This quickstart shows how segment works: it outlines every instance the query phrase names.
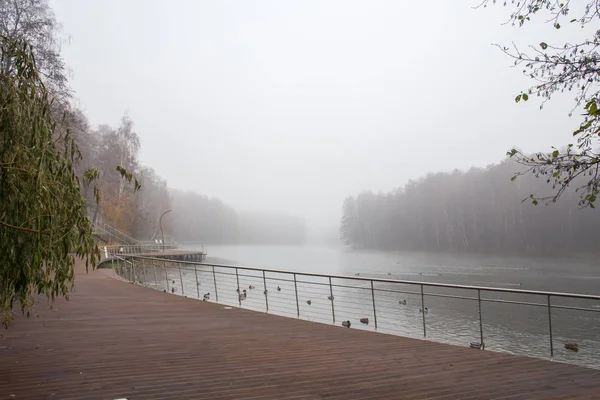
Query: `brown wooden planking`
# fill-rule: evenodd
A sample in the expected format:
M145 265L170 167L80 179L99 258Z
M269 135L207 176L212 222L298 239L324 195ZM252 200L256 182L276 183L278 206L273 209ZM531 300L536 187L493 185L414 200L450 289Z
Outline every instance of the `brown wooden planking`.
M223 306L155 291L112 279L108 271L96 271L86 275L79 266L76 279L77 287L69 302L58 301L53 310L39 305L40 318L27 319L19 315L0 341L0 399L131 399L386 399L593 399L600 398L600 371L536 359L489 352L315 323L239 309L226 310Z

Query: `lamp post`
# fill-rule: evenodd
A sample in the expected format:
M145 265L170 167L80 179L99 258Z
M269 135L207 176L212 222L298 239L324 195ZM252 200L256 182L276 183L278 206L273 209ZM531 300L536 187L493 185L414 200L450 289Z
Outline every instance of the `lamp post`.
M162 244L162 252L165 252L164 235L162 227L162 217L166 214L172 211L173 210L167 210L160 216L159 221L160 228L161 232Z

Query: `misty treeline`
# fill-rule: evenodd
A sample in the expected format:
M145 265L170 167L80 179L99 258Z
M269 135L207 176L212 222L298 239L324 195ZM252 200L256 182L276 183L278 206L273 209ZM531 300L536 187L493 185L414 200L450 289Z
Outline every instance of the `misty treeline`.
M95 200L92 188L88 186L83 187L84 194L89 206L87 210L95 223L106 223L140 240L148 240L156 238L160 233L157 229L159 215L170 207L170 199L165 180L158 176L153 169L141 164L138 159L140 140L138 135L134 130L132 121L126 114L117 128L104 124L94 128L90 126L84 114L77 109L68 114L71 119L69 126L78 144L84 161L78 166L78 172L82 173L92 168L98 171L97 185L100 193L99 201ZM135 175L142 187L135 192L135 187L124 181L116 166L120 166ZM168 223L164 228L169 229Z
M90 215L96 223L106 223L139 240L161 239L159 220L161 214L168 210L173 211L162 219L164 238L183 242L236 244L241 243L257 243L280 244L302 243L304 239L304 224L299 220L285 215L238 212L218 199L209 197L193 192L184 192L168 188L166 179L161 178L153 169L139 163L140 138L133 128L133 123L127 115L123 117L119 126L114 128L104 124L92 129L80 110L68 114L71 119L69 125L82 153L84 162L78 167L81 173L90 168L96 168L99 172L97 183L100 190L100 201L96 203L91 187L84 187L84 194L88 202ZM122 179L121 175L116 169L118 165L133 173L142 186L138 191Z
M138 156L141 146L139 136L134 130L132 121L126 114L117 128L106 125L91 127L82 111L74 109L63 110L64 118L69 118L68 125L79 146L84 161L76 168L81 175L92 167L98 171L97 183L100 193L100 200L96 201L92 187L83 187L84 195L89 205L89 214L95 223L106 223L139 240L161 239L159 219L162 213L171 209L173 213L166 216L161 220L165 239L172 239L183 242L231 244L247 243L276 244L296 244L304 242L305 228L303 222L290 216L266 213L262 214L236 211L218 199L209 197L193 192L184 192L168 188L166 180L162 178L152 169L140 163ZM120 166L134 174L142 186L138 189L124 181L115 166Z
M178 241L194 243L215 244L302 244L305 240L305 226L302 220L285 214L271 213L263 213L235 210L218 199L209 197L192 192L185 192L177 190L170 190L173 208L172 225L175 236Z
M364 192L352 197L346 198L343 204L340 230L341 238L346 244L356 248L386 249L394 250L531 253L565 254L599 252L595 232L600 222L600 214L589 208L582 209L578 205L579 195L573 191L566 191L557 203L532 205L530 194L547 193L550 189L546 181L527 174L512 182L511 178L522 166L509 160L483 168L473 168L465 172L458 171L432 174L418 180L411 180L405 186L387 193Z
M158 212L168 206L169 200L165 182L151 170L137 162L140 143L139 137L133 130L133 122L125 115L117 128L104 125L92 127L83 111L74 105L74 94L68 78L68 68L59 52L64 39L60 25L46 0L0 0L0 30L2 62L0 72L8 76L15 67L8 56L11 46L17 46L30 52L48 97L53 121L51 133L55 146L70 149L74 171L78 178L77 182L86 201L89 215L96 222L106 222L134 236L145 239L154 236L154 221ZM143 189L134 194L136 186L127 182L135 179L142 184ZM122 179L127 174L131 179ZM118 166L123 173L117 172Z
M104 124L92 126L84 112L74 105L74 93L70 86L66 65L60 53L60 48L64 39L60 25L46 0L0 0L0 35L3 44L1 48L3 56L9 50L4 47L11 43L27 43L35 60L35 66L51 99L51 114L56 123L52 135L56 143L66 143L68 148L80 153L75 158L79 161L73 166L81 184L81 192L86 201L89 217L96 224L106 223L139 240L150 240L160 238L159 215L172 208L174 213L163 219L162 224L165 238L206 243L297 243L304 240L304 227L301 222L286 216L237 213L220 201L194 193L169 192L166 180L160 177L153 169L143 165L138 158L141 145L139 135L135 132L133 121L125 114L117 127ZM7 73L13 66L3 57L0 72ZM123 179L124 172L141 184L141 188ZM93 184L82 184L91 178Z

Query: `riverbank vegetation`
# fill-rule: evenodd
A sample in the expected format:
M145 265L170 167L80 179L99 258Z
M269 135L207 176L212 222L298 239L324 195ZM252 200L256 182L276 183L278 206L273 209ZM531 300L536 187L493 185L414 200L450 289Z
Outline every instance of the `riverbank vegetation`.
M218 199L205 196L192 192L184 192L176 190L170 190L173 207L173 212L171 225L176 238L181 242L212 244L304 244L306 233L305 224L301 219L285 214L243 211L237 211Z
M68 68L60 54L60 47L64 37L52 11L47 1L2 1L0 9L0 34L6 38L2 47L3 72L7 72L7 45L15 41L27 42L30 46L32 56L35 60L35 68L46 91L52 123L51 134L53 138L68 137L74 146L77 160L71 163L77 178L82 182L86 173L95 180L93 185L81 185L81 189L92 224L106 223L139 240L151 240L160 238L159 217L165 210L173 209L173 218L164 218L162 222L165 237L182 241L195 241L203 243L237 243L247 241L301 241L303 227L289 234L286 219L275 216L266 216L267 222L262 226L248 222L243 213L238 213L217 199L212 199L196 193L185 193L169 188L166 180L150 167L143 164L138 157L143 143L132 119L125 113L118 125L102 124L92 125L84 111L76 106L76 95L69 85ZM139 185L127 183L123 178L124 172L130 175Z
M578 204L579 194L572 190L566 191L560 201L549 206L530 204L530 193L537 193L542 195L551 191L546 182L528 173L515 181L511 181L511 177L520 166L513 161L508 160L501 163L482 168L473 168L465 172L456 170L452 172L431 174L386 193L363 192L344 201L340 232L344 242L352 247L394 250L443 251L511 253L560 253L599 252L593 233L600 222L600 214L591 208L582 209Z
M514 101L522 103L539 98L541 107L560 93L571 94L575 104L564 112L578 119L572 132L566 132L572 142L561 148L553 148L546 152L526 154L513 147L507 153L509 160L496 165L471 170L432 174L387 193L376 194L365 192L344 201L340 232L345 243L354 247L410 250L533 253L599 253L600 249L595 243L594 229L600 221L600 214L593 212L600 189L600 155L598 148L600 133L600 74L598 70L600 34L594 27L600 18L600 0L590 0L575 4L569 1L545 0L526 0L502 3L510 12L506 22L515 27L528 26L536 22L549 38L538 43L531 43L524 50L516 45L496 45L533 84L516 95ZM482 9L501 3L493 0L483 0L478 6Z

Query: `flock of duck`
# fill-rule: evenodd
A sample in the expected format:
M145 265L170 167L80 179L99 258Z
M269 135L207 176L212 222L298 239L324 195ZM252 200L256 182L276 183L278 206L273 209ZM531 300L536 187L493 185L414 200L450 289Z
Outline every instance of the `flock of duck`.
M563 348L575 352L579 352L579 345L576 343L565 343ZM247 299L247 290L245 289L241 290L237 287L236 292L238 293L240 301ZM471 348L484 349L485 345L482 343L477 343L473 342L469 344ZM350 320L346 320L340 324L346 328L350 328L352 324ZM359 319L360 323L367 325L369 324L369 318L364 317ZM210 301L210 292L208 292L203 295L203 301ZM418 312L428 314L428 308L424 306L424 309L420 308ZM399 305L407 305L407 299L399 300ZM334 301L334 296L332 294L326 298L330 301ZM170 289L171 293L176 293L176 289L173 285ZM248 290L253 290L257 288L253 285L249 285ZM309 298L306 302L309 306L313 303ZM276 291L281 292L282 288L278 285ZM267 295L268 291L266 288L263 293ZM172 284L175 284L175 280L172 280ZM165 293L168 290L164 290Z

